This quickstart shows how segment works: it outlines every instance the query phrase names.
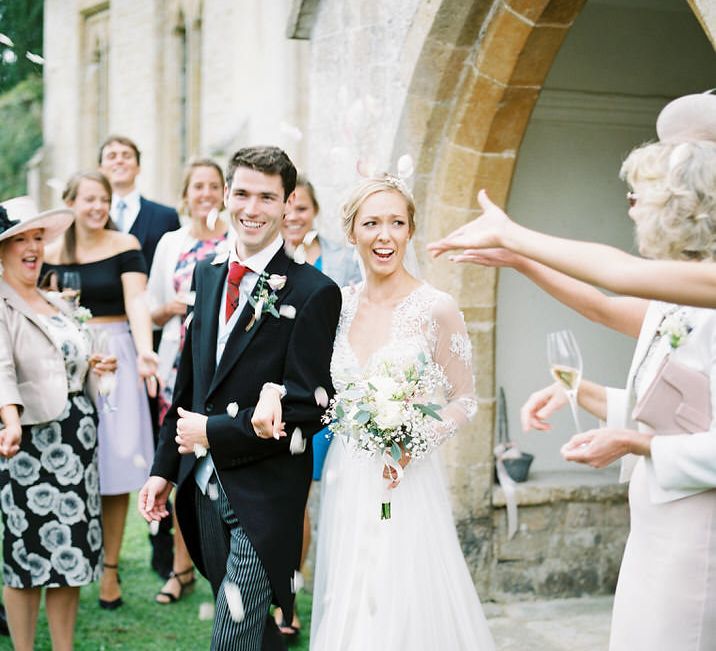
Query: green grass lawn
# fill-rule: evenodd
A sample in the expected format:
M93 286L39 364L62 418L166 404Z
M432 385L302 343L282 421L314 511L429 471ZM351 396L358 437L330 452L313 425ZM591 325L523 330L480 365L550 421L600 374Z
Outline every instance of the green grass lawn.
M154 602L154 596L164 583L149 567L150 547L147 538L147 526L137 513L133 495L121 557L121 572L124 606L114 611L105 611L98 607L98 585L93 584L82 589L75 641L75 651L198 651L209 649L212 622L199 620L199 607L204 602L214 602L208 581L199 577L194 592L175 604L159 605ZM304 629L300 641L292 648L307 651L311 604L310 595L301 592L298 599L298 607ZM43 608L40 615L35 650L50 651L51 645ZM8 637L0 637L0 649L13 649Z

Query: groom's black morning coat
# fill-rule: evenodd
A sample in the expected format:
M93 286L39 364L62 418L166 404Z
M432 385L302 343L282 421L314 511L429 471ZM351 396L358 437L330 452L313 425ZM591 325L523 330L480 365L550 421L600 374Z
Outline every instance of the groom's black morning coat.
M295 307L295 319L265 314L246 332L254 310L247 302L230 336L217 368L215 362L219 313L229 261L216 265L209 258L197 264L194 276L196 299L182 354L174 393L174 401L163 424L151 474L158 475L177 483L176 511L189 551L199 570L204 572L194 505L194 470L197 460L194 455L179 455L175 439L178 406L208 416L207 435L216 471L232 507L268 573L277 603L287 612L292 612L291 577L300 564L304 510L312 475L311 436L320 428L323 409L315 403L314 390L321 385L331 396L330 362L341 305L341 291L329 278L308 264L295 264L281 248L266 267L266 273L287 276L285 287L277 292L276 309L283 305ZM279 440L257 438L250 421L264 382L283 384L288 392L282 403L288 436ZM304 454L291 455L289 448L291 434L298 425L308 441ZM235 401L240 409L234 418L227 413L227 406Z

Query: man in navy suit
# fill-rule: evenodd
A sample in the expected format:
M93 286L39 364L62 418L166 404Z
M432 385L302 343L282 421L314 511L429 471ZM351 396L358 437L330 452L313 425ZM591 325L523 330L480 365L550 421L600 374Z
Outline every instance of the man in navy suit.
M99 148L99 169L109 180L113 190L110 214L118 230L132 234L139 240L149 273L158 242L165 233L180 228L180 223L176 210L168 206L151 201L141 196L136 185L136 179L140 172L140 162L141 156L138 146L130 139L121 135L110 135ZM151 566L162 578L168 578L173 568L173 537L171 531L171 517L163 522L157 534L149 537L153 548ZM156 399L149 399L156 446L158 430L158 411ZM155 330L154 351L158 349L161 330Z
M180 227L178 215L174 208L151 201L140 195L135 182L140 172L140 152L136 144L129 138L118 135L110 135L101 146L99 154L99 169L109 179L113 192L110 214L118 230L135 235L140 242L149 273L158 241L166 232L176 230Z

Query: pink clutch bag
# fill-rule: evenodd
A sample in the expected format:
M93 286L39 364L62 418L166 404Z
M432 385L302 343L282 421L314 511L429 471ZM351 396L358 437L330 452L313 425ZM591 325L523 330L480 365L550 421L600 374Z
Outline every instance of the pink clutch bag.
M708 430L712 419L709 377L674 360L671 355L667 355L662 362L653 380L634 408L632 415L633 419L642 422L659 434L694 433Z

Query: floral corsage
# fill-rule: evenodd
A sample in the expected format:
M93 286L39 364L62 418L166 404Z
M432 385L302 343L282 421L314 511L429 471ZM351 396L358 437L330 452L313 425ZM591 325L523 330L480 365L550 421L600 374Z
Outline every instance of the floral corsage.
M254 293L248 297L248 302L254 310L253 317L246 327L246 331L250 330L263 314L268 314L279 319L281 315L274 305L278 299L278 292L284 288L288 277L283 275L273 274L269 275L265 271L260 274Z
M671 348L675 350L684 343L685 339L692 331L693 327L687 320L683 314L676 312L665 316L658 330L658 335L668 337Z

